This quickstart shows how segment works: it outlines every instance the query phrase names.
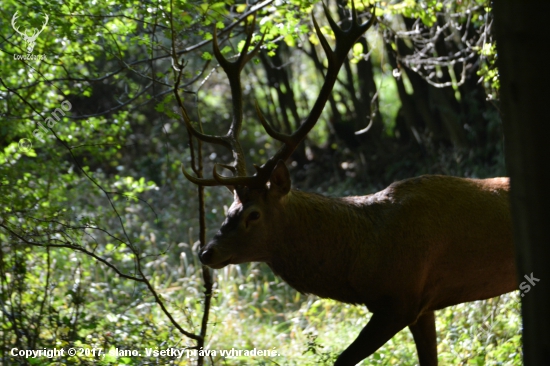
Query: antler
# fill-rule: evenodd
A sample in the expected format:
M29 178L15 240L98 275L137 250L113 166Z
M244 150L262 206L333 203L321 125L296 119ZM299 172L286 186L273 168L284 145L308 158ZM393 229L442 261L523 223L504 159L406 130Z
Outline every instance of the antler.
M193 136L202 141L217 144L225 147L233 152L234 160L232 165L215 164L213 173L214 178L219 177L216 170L216 166L218 165L231 170L238 176L246 176L246 165L242 148L239 141L239 136L242 128L243 112L242 89L240 77L240 73L248 61L250 61L258 52L263 41L265 34L251 52L247 52L252 40L256 17L255 13L252 23L248 31L243 49L237 60L233 62L226 59L222 54L219 47L216 28L214 26L213 37L213 52L218 62L226 74L230 84L232 99L232 121L228 133L224 136L207 135L199 131L192 126L190 118L182 106L182 115L188 130ZM185 172L183 165L181 170L187 179L196 184L208 186L212 186L227 185L227 184L217 179L206 179L194 177Z
M262 167L255 166L257 173L253 176L243 176L239 174L235 177L221 177L214 168L213 176L216 181L225 185L244 186L251 188L263 188L267 182L278 161L288 159L307 134L315 125L322 112L334 85L340 68L351 49L359 37L371 27L375 21L374 6L369 20L365 23L359 24L353 0L352 3L352 20L350 28L344 31L337 24L331 16L329 10L323 2L324 12L333 31L336 39L336 46L334 52L321 32L313 13L312 18L313 25L328 59L328 67L324 83L317 99L310 113L295 132L289 135L275 131L265 119L257 103L256 109L260 122L268 134L273 138L284 144Z
M35 39L37 38L39 34L43 31L48 23L49 17L46 13L45 16L45 21L42 26L42 29L39 31L34 35Z
M14 30L18 33L24 37L26 37L26 34L22 33L19 31L19 27L17 27L15 23L18 18L19 18L18 11L15 11L17 12L13 15L11 23Z
M229 80L232 95L233 117L228 133L224 136L207 135L197 130L192 126L191 121L182 106L182 114L189 132L195 137L202 141L222 145L233 152L234 162L231 166L216 164L213 171L213 179L196 178L188 174L182 166L183 173L187 179L196 184L207 186L245 186L251 188L261 188L265 186L274 168L278 161L288 159L310 130L314 127L322 112L337 79L338 72L348 53L359 37L371 27L375 20L374 7L370 19L365 23L359 24L353 0L352 3L352 20L350 28L344 31L337 24L331 16L327 6L323 3L325 14L336 38L336 45L334 52L321 32L313 13L312 20L317 35L328 59L328 67L324 83L317 99L310 113L295 132L289 135L274 130L264 117L256 102L256 109L260 122L268 135L284 144L265 164L260 167L254 165L256 172L254 176L247 176L243 150L238 139L242 126L243 111L242 106L242 90L240 78L240 73L245 65L258 51L264 37L255 47L252 52L248 53L255 22L255 14L251 29L248 33L243 50L235 63L228 61L220 52L215 28L213 35L213 49L215 57L225 72ZM218 165L233 171L235 176L231 177L220 176L217 171Z

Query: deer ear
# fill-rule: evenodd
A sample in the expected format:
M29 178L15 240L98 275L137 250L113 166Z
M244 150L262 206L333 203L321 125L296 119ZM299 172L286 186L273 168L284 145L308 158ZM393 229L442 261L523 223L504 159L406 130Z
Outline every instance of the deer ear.
M270 191L274 190L282 195L286 195L290 190L291 186L291 182L289 172L283 160L279 160L276 166L271 174L270 181Z

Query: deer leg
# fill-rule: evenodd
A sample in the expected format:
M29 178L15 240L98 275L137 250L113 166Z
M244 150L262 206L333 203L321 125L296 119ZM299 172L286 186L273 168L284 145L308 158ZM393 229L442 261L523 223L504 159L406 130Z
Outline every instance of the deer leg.
M384 312L374 313L367 325L363 329L355 340L338 358L333 366L353 366L376 351L396 334L410 323L410 318L401 317L394 313Z
M430 311L420 316L415 324L408 325L413 337L416 345L420 366L437 366L438 362L437 355L437 342L434 311Z

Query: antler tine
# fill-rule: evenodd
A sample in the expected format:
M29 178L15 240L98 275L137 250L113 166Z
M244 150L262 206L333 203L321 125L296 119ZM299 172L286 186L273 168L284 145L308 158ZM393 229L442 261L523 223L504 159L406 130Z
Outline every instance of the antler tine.
M351 25L348 30L343 32L349 36L345 38L355 43L360 36L373 25L376 20L375 12L376 4L372 6L371 15L368 21L362 24L359 23L357 13L355 9L354 3L352 1L352 20Z
M224 57L221 53L219 46L216 27L214 27L213 36L213 50L215 57L226 73L232 73L243 70L241 69L254 57L259 50L262 44L266 34L263 34L261 39L252 51L249 54L248 49L252 41L253 33L254 28L256 19L256 13L254 13L252 23L250 26L250 31L247 30L247 34L243 48L243 49L238 58L235 62L231 62Z
M231 145L225 136L221 136L211 135L205 134L199 131L193 126L190 118L186 110L181 101L180 102L180 108L185 125L188 130L193 136L202 141L210 143L217 144L223 146L231 151Z
M260 122L264 128L265 131L273 138L286 144L291 143L290 138L291 140L291 136L274 130L271 126L266 120L259 106L257 101L255 101L255 108Z
M41 32L42 32L43 29L44 31L45 26L48 24L49 18L48 14L45 14L45 22L43 24Z
M182 162L181 166L181 170L184 175L186 179L197 185L206 186L218 186L223 185L214 179L197 178L187 173L183 164Z
M362 34L372 26L376 20L375 12L376 8L376 2L373 6L371 13L371 16L368 21L360 25L359 26L362 32L361 34ZM358 24L357 21L357 16L354 8L353 7L355 16L355 22L352 24Z
M236 168L233 166L227 164L219 163L214 164L217 165L229 170L235 174L236 172Z
M370 19L364 24L359 24L357 20L357 16L355 8L353 1L352 2L352 20L351 25L345 32L340 28L339 32L342 36L336 38L336 47L334 52L339 57L344 58L360 36L366 32L374 23L376 19L375 14L375 6L373 6ZM334 26L338 27L337 25Z
M224 70L229 66L229 62L221 53L219 46L217 35L217 31L216 26L214 26L213 35L213 43L212 41L213 48L213 52L218 62L222 67Z
M228 177L222 176L217 173L216 166L213 172L214 180L218 182L220 185L233 186L245 186L251 188L263 188L269 179L272 170L262 169L263 167L257 168L257 173L253 176L244 176Z
M335 63L334 62L334 53L331 48L326 39L322 33L315 18L315 17L312 12L312 20L314 27L316 33L319 39L323 49L324 50L328 60L329 60L329 64Z
M16 20L19 18L18 11L16 11L12 18L12 22L11 23L13 28L17 33L22 34L19 30L19 26L16 25Z
M238 63L240 64L240 70L256 55L260 49L263 43L266 34L264 33L259 41L251 52L248 52L248 49L252 40L253 32L255 26L256 18L256 12L253 17L252 23L250 27L250 31L248 32L246 40L241 54L239 57Z
M246 54L244 61L242 65L244 67L245 64L249 62L252 58L256 56L262 45L266 34L264 33L261 38L252 51L252 52Z
M236 63L237 64L239 65L239 69L243 70L242 69L246 63L245 61L249 46L250 46L252 40L253 32L255 25L256 18L256 14L253 15L252 23L249 28L248 23L248 22L245 18L245 29L246 35L245 42L243 46L243 48Z
M324 2L322 2L324 13L331 28L335 34L336 38L340 37L342 36L344 32L337 24L332 17L330 11ZM354 12L355 10L354 3L352 0L352 8ZM321 33L317 31L318 35Z
M205 186L212 186L231 185L223 183L216 179L212 179L200 178L195 177L186 172L185 168L183 163L181 163L181 170L187 180L188 180L195 184ZM236 168L232 166L219 163L215 163L213 170L213 174L214 178L219 177L224 178L217 173L217 166L220 166L231 171L235 174L236 172Z

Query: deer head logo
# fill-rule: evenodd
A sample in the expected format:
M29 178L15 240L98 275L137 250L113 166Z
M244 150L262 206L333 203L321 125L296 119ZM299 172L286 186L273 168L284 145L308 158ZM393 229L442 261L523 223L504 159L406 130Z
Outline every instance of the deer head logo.
M27 52L31 54L35 46L36 42L35 42L40 33L44 30L48 22L49 16L45 14L45 21L42 26L42 29L38 30L37 28L33 28L29 30L25 30L24 32L19 31L19 27L16 25L16 21L19 16L17 10L12 19L11 23L14 30L22 36L25 42L27 42Z

